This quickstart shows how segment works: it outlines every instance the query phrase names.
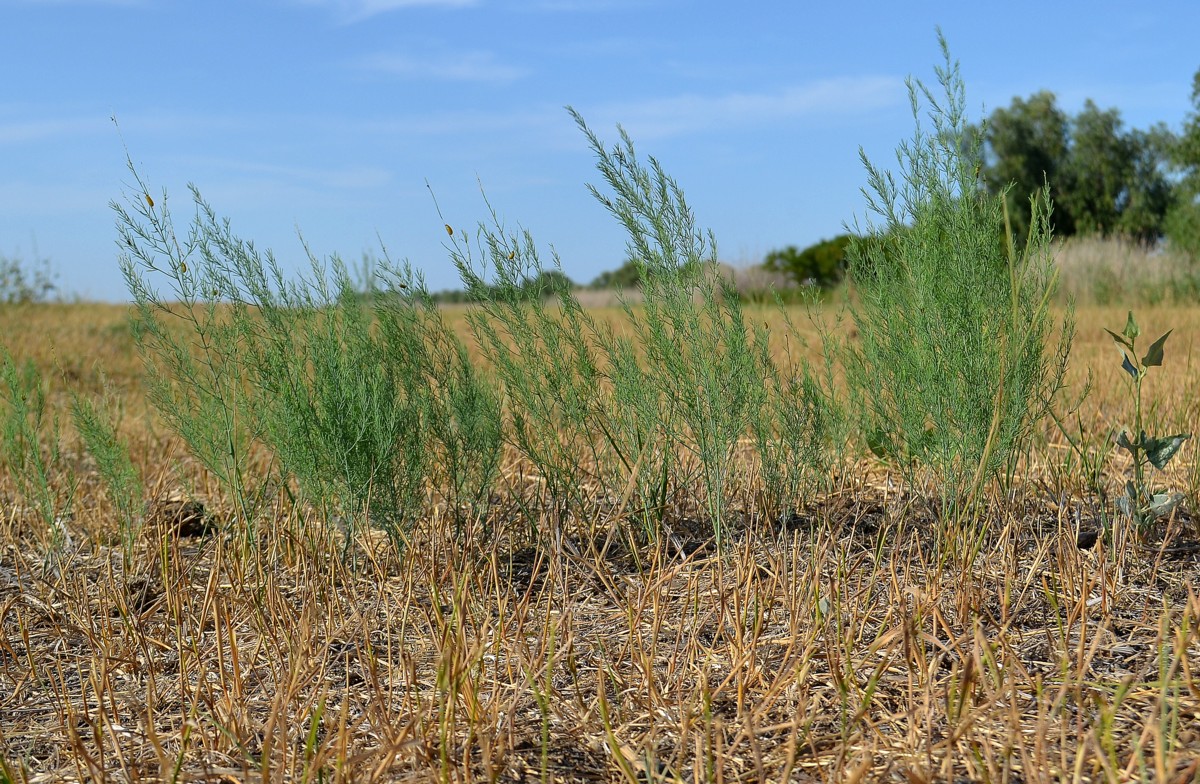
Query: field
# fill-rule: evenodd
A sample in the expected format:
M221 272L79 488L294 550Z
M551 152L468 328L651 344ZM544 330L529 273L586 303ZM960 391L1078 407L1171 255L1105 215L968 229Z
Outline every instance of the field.
M227 497L148 405L126 307L81 304L8 307L0 311L0 335L18 361L31 360L47 381L49 410L60 416L57 498L73 485L69 512L49 531L9 469L0 478L0 781L719 781L1200 781L1200 611L1197 509L1200 470L1192 440L1155 482L1187 494L1183 505L1147 537L1110 512L1132 469L1110 435L1132 417L1128 380L1104 326L1118 332L1127 314L1117 307L1082 306L1067 381L1076 394L1092 374L1092 392L1065 422L1086 460L1048 420L1006 490L990 490L976 558L950 558L934 539L931 501L866 452L843 460L795 512L776 520L755 512L756 475L749 459L733 463L728 534L718 551L702 508L680 495L663 517L665 535L639 544L618 534L630 498L595 498L594 514L582 522L546 511L530 522L520 501L537 488L536 473L509 447L487 513L457 523L432 499L401 554L387 537L359 530L352 548L277 486L251 536ZM1157 432L1193 432L1200 417L1200 309L1157 306L1136 314L1148 337L1174 328L1164 364L1147 380L1147 420ZM119 509L69 422L69 390L94 398L106 391L120 406L118 426L146 492L129 558L124 557ZM748 308L747 319L784 333L777 310ZM255 470L270 475L271 454L256 447Z

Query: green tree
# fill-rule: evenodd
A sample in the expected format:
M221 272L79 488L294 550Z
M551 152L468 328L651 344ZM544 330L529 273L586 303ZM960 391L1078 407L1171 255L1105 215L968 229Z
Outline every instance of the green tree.
M520 287L526 296L533 298L546 298L556 296L564 292L568 292L574 288L574 284L566 274L557 269L542 269L533 277L527 278Z
M766 256L762 265L765 269L786 274L799 284L811 284L826 288L836 285L844 276L847 260L847 250L853 239L850 234L843 234L828 240L823 240L802 250L792 246L773 251Z
M1170 146L1170 159L1173 166L1181 176L1176 186L1175 197L1166 222L1167 235L1173 245L1189 253L1196 258L1200 258L1200 69L1194 76L1191 96L1193 111L1185 121L1181 134Z
M1173 201L1172 185L1164 169L1169 159L1174 137L1164 124L1160 123L1146 131L1136 130L1131 131L1132 167L1130 184L1117 227L1120 233L1147 243L1155 242L1166 232L1167 220Z
M1170 186L1164 171L1171 133L1161 124L1147 131L1133 130L1125 131L1118 109L1101 110L1089 99L1083 109L1071 122L1071 145L1068 158L1062 206L1070 213L1078 233L1119 234L1154 243L1162 234L1164 219L1170 204Z
M1071 142L1057 202L1059 209L1070 214L1077 233L1107 235L1114 231L1119 221L1121 201L1132 178L1133 154L1129 141L1122 132L1120 113L1115 109L1101 110L1089 99L1082 110L1071 122Z
M588 287L594 289L611 289L615 288L628 289L635 288L641 285L641 266L634 260L628 259L617 270L608 270L602 273L591 282Z
M1194 76L1191 96L1193 111L1185 121L1182 133L1175 142L1171 151L1173 161L1183 174L1180 184L1188 193L1194 196L1200 194L1200 69Z
M989 191L994 194L1006 192L1013 230L1017 237L1026 237L1030 224L1030 195L1037 193L1049 182L1052 201L1059 204L1062 199L1061 186L1070 143L1070 119L1057 105L1055 94L1042 90L1026 100L1016 97L1008 108L996 109L983 127L984 161L980 174ZM1075 228L1069 214L1060 210L1055 213L1055 233L1061 236L1074 233Z
M981 131L986 155L980 176L992 194L1007 192L1009 212L1017 239L1022 242L1028 233L1030 214L1029 197L1048 185L1054 206L1053 223L1058 237L1079 233L1120 234L1151 243L1163 234L1165 216L1171 203L1171 189L1165 170L1171 135L1161 124L1146 131L1125 129L1118 109L1101 109L1090 99L1073 118L1060 109L1052 92L1042 91L1025 100L1015 97L1010 107L995 110Z

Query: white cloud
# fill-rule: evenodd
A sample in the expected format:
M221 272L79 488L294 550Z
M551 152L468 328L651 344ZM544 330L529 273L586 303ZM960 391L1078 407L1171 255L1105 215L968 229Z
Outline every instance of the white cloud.
M346 117L334 123L341 132L358 133L392 137L400 135L426 135L440 137L456 134L484 135L488 136L500 133L519 133L528 140L533 133L552 134L556 129L569 127L571 121L563 109L557 105L532 107L507 111L490 111L470 110L433 112L397 115L387 118L368 120Z
M352 23L364 20L379 14L410 8L425 7L459 8L477 5L478 0L300 0L303 4L330 8L343 23Z
M430 79L454 81L509 82L522 78L530 72L526 69L498 62L491 53L479 51L449 56L417 57L382 53L361 58L357 63L361 68L406 79Z
M9 0L8 4L35 6L90 5L104 5L126 7L145 6L149 5L149 0ZM7 4L0 1L0 5Z
M88 135L103 131L106 127L111 128L111 123L106 122L107 118L97 117L80 117L68 119L44 119L9 121L0 119L0 145L42 141L54 137Z
M764 92L705 95L695 94L604 104L575 104L593 129L611 128L619 122L637 141L665 138L712 130L736 129L815 118L847 118L873 111L907 105L907 92L902 78L877 76L836 78ZM532 104L517 109L496 111L470 110L396 114L371 120L350 117L313 119L340 133L364 134L372 136L423 135L442 137L458 134L519 134L523 140L537 139L540 145L578 147L574 124L560 105Z
M896 105L907 101L903 80L895 77L875 76L871 77L842 77L789 87L769 92L749 92L714 95L691 94L672 97L604 105L584 113L595 126L619 123L635 138L646 139L666 137L712 129L759 125L770 122L800 118L851 114Z
M0 181L0 210L10 217L10 223L16 223L15 216L39 216L104 212L113 196L113 189L106 184L84 176L52 183L17 179Z
M534 5L537 10L556 12L602 12L640 6L646 4L640 0L540 0Z
M278 165L232 158L190 156L177 158L175 162L185 171L194 171L199 168L214 169L241 175L253 175L271 181L308 184L325 189L353 190L377 188L389 184L392 179L392 173L383 168L368 166L328 167L310 167Z

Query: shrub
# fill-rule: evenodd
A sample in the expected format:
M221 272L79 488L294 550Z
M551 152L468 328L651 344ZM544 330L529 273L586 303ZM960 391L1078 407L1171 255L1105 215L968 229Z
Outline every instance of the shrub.
M531 462L543 481L548 503L559 513L580 508L584 501L584 487L606 464L606 448L614 445L606 420L603 385L594 338L596 326L568 287L560 286L553 292L541 287L565 278L556 255L549 270L544 266L530 231L508 232L493 210L491 224L480 224L474 247L466 235L446 226L450 239L450 253L468 296L477 306L467 311L467 321L481 350L502 386L508 412L507 440Z
M723 539L726 522L728 483L734 448L760 413L766 396L765 371L758 361L766 332L747 327L733 284L718 271L714 238L698 230L681 189L652 157L644 165L638 158L631 141L622 129L620 143L609 150L575 111L571 111L597 158L597 167L609 189L607 193L592 185L590 189L627 231L629 258L639 266L644 299L636 314L629 303L624 305L629 325L644 354L646 372L634 375L640 398L660 401L665 407L659 417L673 439L695 456L703 482L708 513L718 544Z
M120 402L105 381L105 395L99 400L89 399L72 390L70 408L73 422L87 450L94 460L109 497L115 508L121 530L124 561L127 570L133 562L134 546L142 519L144 490L141 478L133 463L128 443L121 438L118 432L118 418L113 414L120 411Z
M471 303L465 318L503 390L506 420L501 420L501 394L473 367L463 343L446 328L418 273L388 263L377 276L368 268L357 286L343 262L309 257L311 277L288 282L272 255L237 237L193 188L197 214L186 241L178 239L165 200L157 206L131 165L139 192L117 210L126 280L135 301L134 333L147 365L150 398L200 462L222 482L250 531L268 478L254 482L248 470L250 450L259 443L269 448L282 479L297 481L303 498L326 518L347 518L381 527L401 546L431 484L441 491L459 524L489 495L505 439L530 461L541 478L553 522L591 502L597 481L608 498L626 503L635 492L644 536L655 538L671 490L691 491L699 478L715 538L724 541L735 449L751 435L761 451L769 506L792 507L819 459L826 426L821 390L803 363L777 367L767 345L766 328L748 327L731 280L718 269L712 237L699 231L681 190L653 158L640 162L627 135L611 151L574 115L595 153L608 193L590 189L629 232L629 257L643 286L638 306L623 299L626 322L621 333L596 323L579 302L556 257L544 266L529 231L508 232L493 212L472 240L447 224L450 252ZM545 519L521 488L516 494L532 527ZM166 277L174 295L166 299L150 286L153 277Z
M977 500L982 486L1025 448L1032 430L1060 386L1071 338L1070 317L1065 321L1056 353L1048 349L1052 320L1047 306L1057 283L1048 246L1050 239L1048 196L1044 193L1032 203L1034 221L1021 250L1000 228L1007 225L1003 194L989 195L978 179L979 148L968 141L963 83L939 33L947 64L936 72L946 97L941 102L919 80L908 83L917 128L913 139L898 146L901 183L863 158L870 179L869 205L884 221L850 246L850 275L858 296L850 311L861 341L848 354L847 375L856 396L872 450L897 463L913 483L925 475L937 481L943 505L961 513ZM933 132L922 130L919 111L922 95L928 103Z
M795 246L773 251L766 256L762 266L770 271L786 273L796 284L818 286L822 288L830 288L841 281L845 273L847 252L853 237L847 234L843 234L829 240L823 240L802 250L798 250Z
M574 288L574 284L568 276L559 269L540 270L536 276L524 282L521 287L526 296L533 298L553 299L563 292L568 292Z
M641 267L633 260L626 260L621 266L614 270L604 271L587 286L592 289L632 289L641 285Z
M36 512L49 532L56 548L63 544L65 531L60 519L71 507L75 484L74 478L64 484L54 480L71 473L64 470L58 418L49 414L42 376L31 360L18 364L4 344L0 343L0 417L0 457L17 480L20 493Z
M298 482L303 495L328 520L365 521L386 531L401 546L415 511L426 503L426 481L436 457L444 456L455 502L483 497L498 464L498 406L437 314L422 284L408 268L390 269L386 286L369 269L357 285L340 259L325 263L310 255L311 280L287 281L273 256L238 238L193 188L197 214L186 241L178 241L165 197L157 206L130 165L141 192L129 199L133 212L115 204L123 248L122 269L135 302L134 331L146 364L150 400L205 467L214 473L234 499L246 528L251 531L266 477L252 486L248 468L251 445L261 442L271 449L281 474ZM167 277L174 296L170 301L150 286L153 276Z
M590 186L594 195L620 222L629 236L627 277L641 282L638 302L620 297L625 319L618 332L596 323L571 291L561 288L551 300L526 295L530 287L557 278L558 260L546 268L528 231L507 232L493 211L491 223L480 225L475 243L448 226L452 256L469 295L480 304L466 315L478 343L503 385L509 421L508 439L537 469L555 511L582 510L587 482L598 480L608 498L635 497L644 539L656 538L670 488L691 489L698 478L717 542L725 539L734 451L741 440L752 434L764 455L768 502L776 507L793 506L816 461L824 433L819 391L802 363L786 372L776 367L767 346L765 329L748 327L729 276L720 273L711 236L698 231L681 189L652 158L643 164L625 133L611 150L573 113L592 149L607 189Z

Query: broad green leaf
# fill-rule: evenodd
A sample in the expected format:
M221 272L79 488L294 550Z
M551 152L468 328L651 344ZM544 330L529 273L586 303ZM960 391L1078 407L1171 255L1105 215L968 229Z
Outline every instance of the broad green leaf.
M1121 430L1116 437L1116 443L1121 447L1132 453L1135 448L1135 444L1130 441L1129 436L1129 432L1126 430Z
M1130 362L1128 355L1123 354L1122 368L1132 376L1136 380L1138 377L1139 370Z
M1114 332L1104 327L1104 331L1108 333L1117 344L1120 350L1122 347L1127 348L1131 351L1133 350L1133 345L1125 337ZM1125 354L1123 350L1121 354Z
M877 428L867 435L867 444L869 449L877 458L886 460L895 458L895 449L891 440L882 428Z
M1190 434L1179 434L1160 438L1147 438L1143 437L1141 446L1145 451L1148 459L1157 469L1162 470L1178 451L1184 441L1190 438Z
M1157 366L1161 366L1164 354L1164 345L1166 340L1173 330L1169 330L1152 344L1143 358L1142 363L1143 367Z
M1184 496L1180 493L1160 493L1153 496L1148 507L1148 511L1153 518L1160 518L1168 516L1179 504Z
M1134 318L1132 311L1128 311L1127 323L1122 333L1130 340L1135 340L1140 334L1140 330Z

